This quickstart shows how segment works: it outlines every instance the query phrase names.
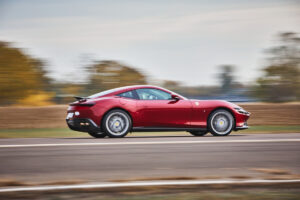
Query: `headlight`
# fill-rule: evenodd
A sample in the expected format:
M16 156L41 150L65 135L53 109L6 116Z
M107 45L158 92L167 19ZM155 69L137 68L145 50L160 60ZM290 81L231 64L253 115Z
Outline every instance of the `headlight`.
M76 116L79 116L80 114L79 110L78 112L77 110L75 113Z
M233 109L237 110L236 111L242 114L246 114L246 115L250 114L250 113L246 111L242 108L241 107L237 107Z

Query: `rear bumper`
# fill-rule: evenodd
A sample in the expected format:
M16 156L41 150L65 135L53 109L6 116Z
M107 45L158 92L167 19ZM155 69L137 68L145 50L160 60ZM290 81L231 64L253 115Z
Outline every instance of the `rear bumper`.
M69 128L76 131L85 132L99 132L101 131L100 127L98 127L94 121L88 118L74 118L70 119L66 119L67 124Z

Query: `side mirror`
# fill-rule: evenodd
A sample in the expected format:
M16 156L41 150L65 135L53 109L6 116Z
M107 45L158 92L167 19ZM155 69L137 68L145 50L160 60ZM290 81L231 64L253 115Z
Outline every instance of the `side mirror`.
M178 96L174 94L172 94L171 97L173 100L178 101L180 100L179 96Z

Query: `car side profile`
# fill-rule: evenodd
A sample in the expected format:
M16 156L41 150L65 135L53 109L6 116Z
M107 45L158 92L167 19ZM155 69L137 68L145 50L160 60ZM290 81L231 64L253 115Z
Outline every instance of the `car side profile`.
M231 132L248 128L247 121L251 114L242 108L230 102L218 100L191 100L161 87L145 85L138 85L136 86L130 86L112 89L95 94L88 97L75 97L78 101L71 103L68 109L66 121L70 129L77 131L86 132L96 138L110 137L117 138L126 136L129 132L142 131L186 131L195 136L203 136L209 132L215 136L225 136L230 134Z

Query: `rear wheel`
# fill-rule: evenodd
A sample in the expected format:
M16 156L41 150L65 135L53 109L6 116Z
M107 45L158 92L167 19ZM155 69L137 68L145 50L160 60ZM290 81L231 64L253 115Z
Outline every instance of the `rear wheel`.
M208 127L210 132L215 136L225 136L230 134L233 129L234 125L234 121L235 121L233 116L229 111L222 109L218 109L210 114L208 121Z
M130 116L124 111L119 109L114 109L116 110L112 110L106 114L103 120L102 125L104 132L110 137L115 138L125 137L131 128L132 124Z
M189 133L195 136L203 136L207 134L209 132L205 131L190 131Z
M88 132L90 136L91 135L92 137L99 138L103 138L107 136L104 132Z

